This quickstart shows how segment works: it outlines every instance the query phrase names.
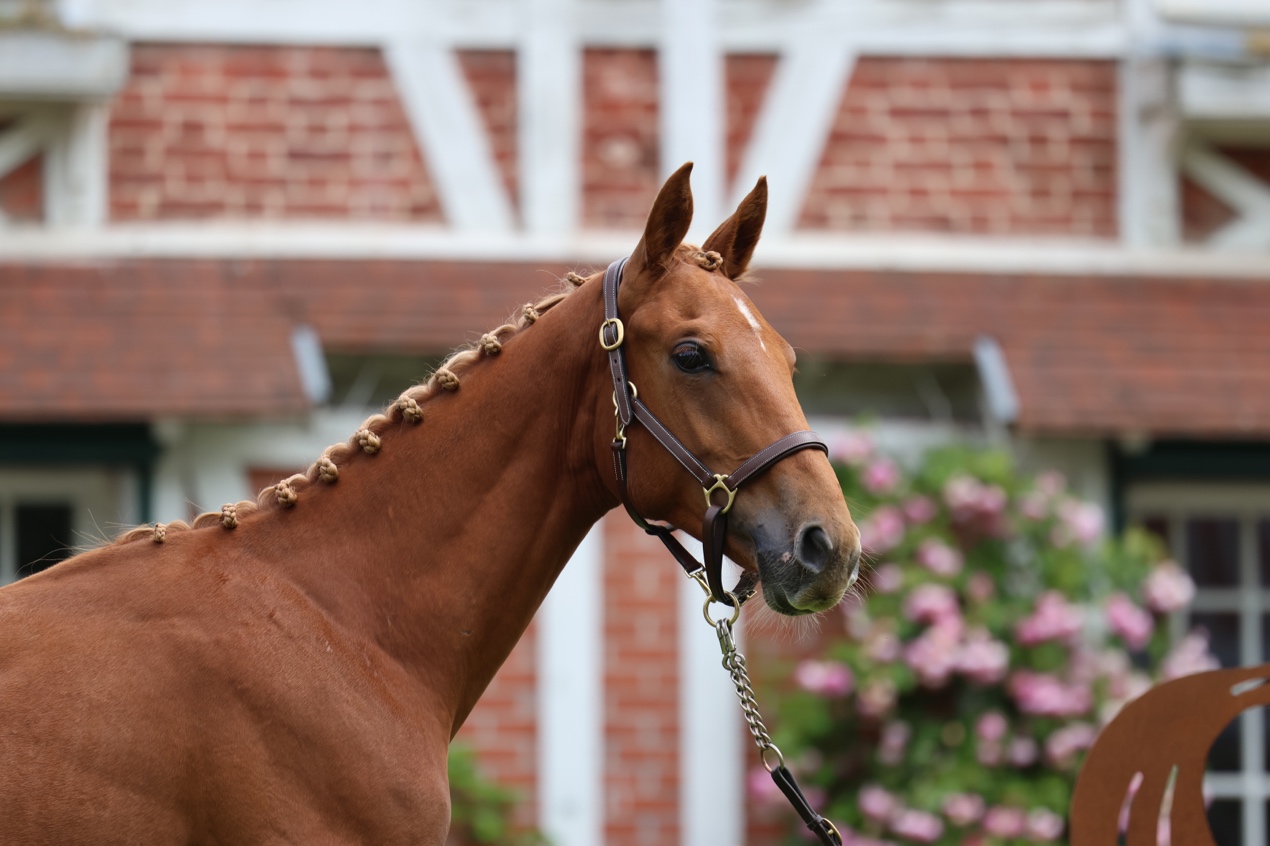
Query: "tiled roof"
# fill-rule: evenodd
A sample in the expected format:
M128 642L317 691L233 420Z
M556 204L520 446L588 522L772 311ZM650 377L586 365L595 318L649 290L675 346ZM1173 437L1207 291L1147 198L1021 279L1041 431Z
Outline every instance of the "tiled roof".
M313 324L327 350L432 353L451 349L504 320L516 306L552 288L566 265L424 261L212 260L135 260L72 265L0 263L0 419L147 419L159 416L245 416L292 413L307 407L289 340L295 324ZM970 361L974 339L984 333L999 341L1020 402L1020 429L1076 435L1139 434L1270 439L1270 285L1257 280L992 275L768 269L750 293L772 324L801 350L852 361Z

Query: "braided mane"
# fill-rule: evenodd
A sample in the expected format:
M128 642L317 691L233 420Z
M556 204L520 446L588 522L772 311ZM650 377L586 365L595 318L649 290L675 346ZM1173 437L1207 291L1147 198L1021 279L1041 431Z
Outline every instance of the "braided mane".
M162 544L171 532L219 526L227 530L236 529L241 518L256 511L293 507L306 489L318 483L334 484L339 479L341 470L358 451L373 455L380 450L383 436L388 428L403 421L412 424L423 423L425 403L441 391L454 391L459 388L461 375L481 358L498 354L504 342L530 326L544 313L553 307L588 280L577 273L569 272L564 276L564 289L535 303L526 303L513 320L485 334L476 342L451 354L424 382L407 389L382 412L370 416L349 440L327 447L317 461L303 473L296 474L262 490L255 499L226 504L218 511L201 513L189 523L179 520L165 524L143 525L121 533L113 542L118 545L143 539Z

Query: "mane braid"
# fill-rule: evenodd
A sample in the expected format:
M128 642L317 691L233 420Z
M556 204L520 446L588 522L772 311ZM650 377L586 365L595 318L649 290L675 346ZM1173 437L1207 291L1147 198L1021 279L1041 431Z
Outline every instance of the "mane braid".
M374 456L380 451L384 435L398 423L417 424L424 422L425 403L441 391L456 391L466 370L482 358L497 355L508 339L531 326L545 313L594 276L583 277L571 271L562 281L562 290L534 303L524 303L511 321L481 336L478 341L454 352L421 383L407 389L382 412L370 416L348 441L329 446L306 472L296 474L260 491L255 499L225 504L220 510L201 513L188 524L181 520L139 526L119 534L112 543L117 545L143 540L164 544L172 532L217 527L227 531L236 529L244 519L255 512L294 508L306 490L315 485L337 483L344 468L359 451Z

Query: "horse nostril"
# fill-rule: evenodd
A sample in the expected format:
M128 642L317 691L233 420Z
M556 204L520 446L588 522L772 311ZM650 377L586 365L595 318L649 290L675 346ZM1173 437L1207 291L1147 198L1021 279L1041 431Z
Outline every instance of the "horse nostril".
M804 568L814 573L819 573L830 560L833 552L833 544L826 532L819 525L810 525L803 528L798 537L795 544L795 557Z

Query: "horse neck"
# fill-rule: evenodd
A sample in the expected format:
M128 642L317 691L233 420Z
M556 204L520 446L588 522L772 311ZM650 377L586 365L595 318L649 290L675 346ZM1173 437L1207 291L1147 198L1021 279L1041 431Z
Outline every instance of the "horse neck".
M576 291L507 342L499 355L474 363L461 374L461 388L425 403L422 424L402 423L385 434L379 454L357 456L341 474L340 482L277 516L281 524L299 518L282 545L305 591L342 623L374 642L445 703L455 732L522 634L562 568L589 528L616 503L601 480L597 459L598 414L611 390L594 333L603 316L597 284Z

